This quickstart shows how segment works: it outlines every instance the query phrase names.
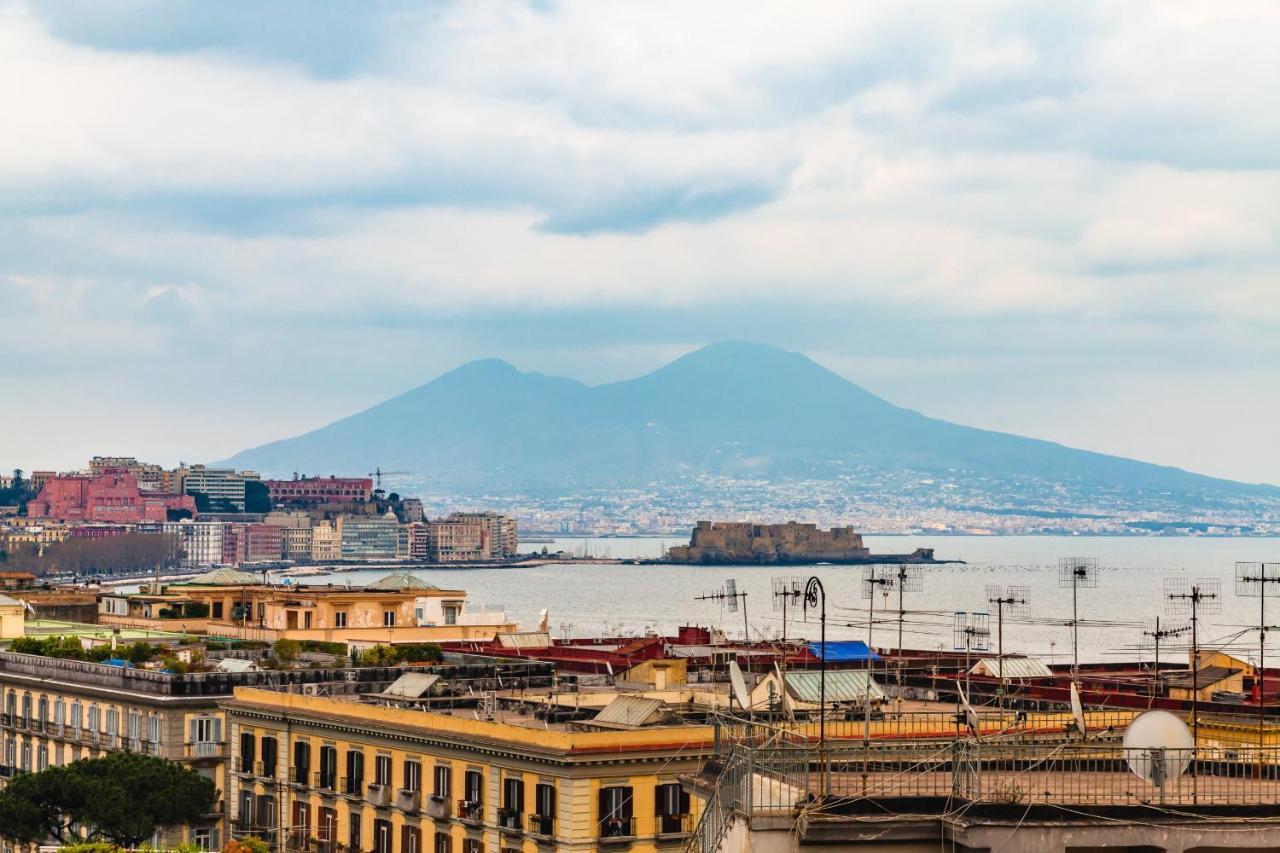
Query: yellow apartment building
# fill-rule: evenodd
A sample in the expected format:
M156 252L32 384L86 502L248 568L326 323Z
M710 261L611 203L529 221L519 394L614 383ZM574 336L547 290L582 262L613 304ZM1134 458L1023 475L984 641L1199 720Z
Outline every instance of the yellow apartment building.
M696 805L680 786L680 775L696 773L714 748L711 727L696 725L618 727L613 730L575 730L571 724L545 722L511 711L455 710L453 714L358 702L355 697L308 696L244 687L224 704L231 743L228 801L233 834L266 837L277 849L370 851L374 853L539 853L550 850L643 853L680 849L694 827Z

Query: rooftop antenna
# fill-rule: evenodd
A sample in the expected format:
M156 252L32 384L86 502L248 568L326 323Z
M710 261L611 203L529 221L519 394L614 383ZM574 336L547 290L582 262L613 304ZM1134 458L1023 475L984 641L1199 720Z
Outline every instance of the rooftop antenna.
M896 680L900 687L902 682L903 662L902 652L905 615L904 598L904 592L920 592L923 587L923 580L922 567L917 564L899 563L895 576L896 586L898 593L898 625L896 667Z
M781 666L779 675L785 685L785 672L787 664L787 604L799 602L803 594L803 586L802 579L797 576L777 576L772 579L772 603L774 611L781 610L782 618L781 651Z
M1153 689L1152 698L1159 698L1162 694L1160 679L1160 640L1178 637L1191 631L1190 624L1183 624L1173 627L1166 625L1162 627L1160 617L1156 616L1152 629L1143 631L1143 636L1152 638L1154 649L1154 666Z
M988 651L990 646L989 613L981 612L955 611L954 616L953 641L953 650L965 650L965 674L964 707L957 701L957 725L968 720L964 709L969 708L970 682L970 659L972 651Z
M1024 618L1029 612L1029 587L1017 585L987 585L986 589L987 603L997 607L997 660L999 685L998 702L1001 718L1001 728L1003 728L1006 696L1006 687L1003 663L1003 623L1006 610L1012 618Z
M711 600L718 601L724 604L730 613L737 612L739 599L741 599L744 622L744 640L749 641L750 637L746 603L747 593L738 591L735 579L727 579L721 590L694 597L698 601Z
M1070 624L1072 629L1072 667L1071 674L1073 683L1078 681L1078 590L1084 588L1097 588L1098 558L1082 557L1067 557L1059 559L1059 587L1072 589L1072 619Z
M1184 578L1165 578L1166 610L1173 614L1190 614L1192 645L1191 675L1192 679L1192 703L1191 724L1193 752L1198 746L1198 675L1199 667L1198 622L1201 614L1220 612L1221 599L1220 582L1217 578L1204 578L1194 581ZM1198 776L1192 760L1193 804L1198 803Z
M896 584L896 579L893 575L883 573L886 567L873 564L864 568L861 590L863 597L868 600L868 631L864 701L864 749L863 788L865 793L869 769L869 761L872 683L873 679L873 663L874 603L876 591L882 591L887 596ZM824 645L824 658L827 651Z
M1261 767L1261 757L1265 743L1265 642L1267 629L1276 627L1266 625L1266 601L1268 596L1280 591L1280 563L1252 562L1237 562L1235 566L1236 592L1238 596L1259 598L1259 652L1256 682L1258 697L1259 741L1259 772Z

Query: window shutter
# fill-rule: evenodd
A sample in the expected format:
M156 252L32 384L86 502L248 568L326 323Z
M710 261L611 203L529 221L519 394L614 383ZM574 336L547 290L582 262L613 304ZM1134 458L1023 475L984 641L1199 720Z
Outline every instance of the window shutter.
M222 740L222 719L215 717L212 721L212 741L219 744Z
M189 721L189 736L188 741L192 743L196 742L197 738L197 719L192 717Z

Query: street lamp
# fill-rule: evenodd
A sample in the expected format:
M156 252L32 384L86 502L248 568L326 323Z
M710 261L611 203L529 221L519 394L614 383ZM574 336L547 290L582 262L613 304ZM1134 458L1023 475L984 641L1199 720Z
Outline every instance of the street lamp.
M825 635L826 613L826 602L825 589L820 579L816 576L811 576L807 581L804 592L804 613L807 618L808 607L816 607L820 609L820 736L819 741L820 753L825 756L825 725L827 708L825 697L826 659ZM829 766L828 764L823 775L823 792L824 798L829 789L828 778Z

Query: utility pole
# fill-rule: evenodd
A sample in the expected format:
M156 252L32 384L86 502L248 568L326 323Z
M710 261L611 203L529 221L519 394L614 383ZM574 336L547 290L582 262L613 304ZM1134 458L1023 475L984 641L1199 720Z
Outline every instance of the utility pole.
M1003 730L1004 720L1006 687L1003 662L1003 624L1006 607L1012 617L1025 616L1029 605L1027 586L1012 586L990 585L987 588L987 602L997 607L998 624L997 639L997 660L998 668L1000 725Z
M1261 772L1262 756L1265 745L1265 651L1266 633L1271 626L1266 625L1266 600L1280 582L1280 563L1250 562L1236 562L1236 595L1248 597L1257 597L1259 601L1259 646L1256 685L1258 694L1258 712L1259 772Z
M1159 669L1160 659L1160 643L1161 639L1176 637L1186 633L1190 630L1190 625L1185 625L1174 628L1161 628L1160 618L1156 616L1154 625L1154 629L1150 631L1144 631L1143 635L1153 638L1154 644L1154 669L1152 698L1159 698L1162 694L1160 682L1160 673Z
M1166 598L1171 612L1183 613L1189 609L1192 639L1192 658L1191 662L1192 698L1191 716L1193 745L1193 754L1191 763L1193 783L1193 804L1198 802L1198 773L1196 767L1198 744L1198 672L1199 668L1198 625L1199 617L1202 612L1217 612L1220 608L1220 582L1216 579L1203 579L1190 583L1184 578L1166 579Z
M1078 645L1078 593L1080 588L1095 588L1097 584L1098 562L1097 558L1077 557L1068 557L1059 559L1059 585L1063 588L1069 587L1072 591L1072 668L1071 673L1073 683L1078 683L1079 674Z

